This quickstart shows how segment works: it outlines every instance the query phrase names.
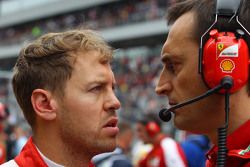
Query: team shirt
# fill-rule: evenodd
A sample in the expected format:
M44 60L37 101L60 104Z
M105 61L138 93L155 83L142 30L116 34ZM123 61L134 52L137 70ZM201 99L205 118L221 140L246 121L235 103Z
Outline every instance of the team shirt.
M250 120L249 120L241 126L235 131L227 137L227 146L228 150L226 164L227 167L239 167L237 166L244 167L250 167ZM214 146L208 153L207 155L207 159L206 166L209 167L214 167L216 166L217 156L218 146Z

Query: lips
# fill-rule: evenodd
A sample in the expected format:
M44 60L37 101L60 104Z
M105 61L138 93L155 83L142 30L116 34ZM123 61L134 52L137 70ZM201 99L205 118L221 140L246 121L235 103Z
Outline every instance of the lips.
M175 100L169 99L169 109L178 104ZM175 110L171 110L171 112L175 113Z
M170 102L169 100L169 105L172 106L179 104L176 102L171 100Z
M116 117L112 118L103 126L106 127L117 127L118 119L119 118L114 118Z
M103 127L103 131L107 136L114 137L118 134L119 130L119 128L117 126L118 122L118 118L116 117L112 117L112 118L108 120L108 121Z

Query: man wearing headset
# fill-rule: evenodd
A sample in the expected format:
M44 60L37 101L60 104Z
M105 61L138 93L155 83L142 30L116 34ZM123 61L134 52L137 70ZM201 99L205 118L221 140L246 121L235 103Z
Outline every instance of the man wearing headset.
M162 49L161 59L164 65L156 88L157 94L168 96L170 106L172 106L200 95L209 90L203 80L202 76L198 72L198 59L201 37L213 23L215 19L215 11L216 1L212 0L177 0L168 10L167 20L170 27L169 33L166 41ZM180 129L207 135L215 146L207 153L207 166L217 166L217 159L218 149L217 145L218 139L217 129L223 125L225 121L225 100L224 95L216 93L206 98L174 110L174 124ZM250 83L248 78L248 82L236 91L230 95L230 109L228 123L227 150L227 154L225 162L226 166L250 166L250 90ZM239 9L239 19L246 30L250 31L250 0L242 0ZM224 25L233 32L238 26L233 15L231 20L227 18L227 22L221 22L221 19L218 19L218 24ZM249 34L246 33L243 38L246 40L248 46L250 46Z

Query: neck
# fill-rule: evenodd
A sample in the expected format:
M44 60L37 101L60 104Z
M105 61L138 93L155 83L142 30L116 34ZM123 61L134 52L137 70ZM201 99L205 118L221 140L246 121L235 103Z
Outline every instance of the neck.
M243 89L238 93L236 93L230 96L230 107L229 116L228 129L227 134L229 135L232 133L243 124L250 118L250 108L249 101L250 103L250 98L246 92L248 92L244 89ZM218 137L217 129L215 129L210 132L207 135L214 144L217 144Z
M159 144L161 140L165 137L165 135L161 133L158 133L153 139L153 143L154 145Z
M120 147L125 153L127 150L125 144L121 142L117 142L117 146Z
M44 156L51 160L52 161L58 164L69 167L77 167L88 166L89 163L92 157L86 153L86 155L85 156L84 150L72 149L72 147L62 141L61 139L53 129L53 127L44 127L42 128L37 128L35 133L34 131L34 134L33 139L35 144ZM42 129L47 129L45 130Z

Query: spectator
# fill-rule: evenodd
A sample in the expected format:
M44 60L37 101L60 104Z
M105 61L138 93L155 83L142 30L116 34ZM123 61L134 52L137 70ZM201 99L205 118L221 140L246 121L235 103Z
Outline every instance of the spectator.
M142 167L166 167L164 166L173 167L186 167L187 165L185 156L183 151L178 143L171 138L167 136L161 132L161 126L159 120L156 119L155 116L150 116L146 117L149 118L148 122L146 126L146 131L150 138L150 142L154 145L153 146L152 150L148 153L146 157L139 162L139 166Z
M161 0L155 1L156 0L146 1L140 0L135 2L123 1L115 2L102 5L97 6L99 7L94 6L89 8L77 11L73 11L67 14L63 13L62 14L46 18L42 18L38 21L33 21L23 24L19 25L15 25L14 28L7 27L0 30L0 36L6 40L1 41L1 44L5 44L21 42L28 39L32 39L38 37L41 33L61 31L70 28L74 28L82 26L87 27L93 29L103 29L134 23L157 19L161 18L164 14L166 7L167 2L165 0Z
M149 152L150 152L152 148L152 144L150 143L150 139L146 131L147 120L143 119L139 119L136 121L135 128L137 139L138 139L134 145L134 146L131 153L132 153L132 161L134 166L136 167L140 166L139 165L140 160L144 159Z

